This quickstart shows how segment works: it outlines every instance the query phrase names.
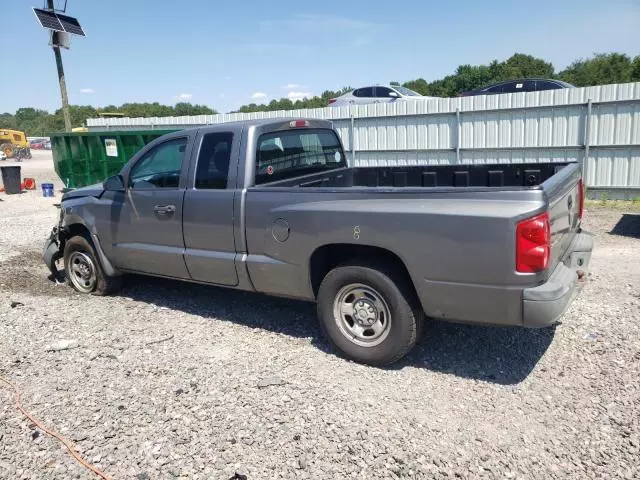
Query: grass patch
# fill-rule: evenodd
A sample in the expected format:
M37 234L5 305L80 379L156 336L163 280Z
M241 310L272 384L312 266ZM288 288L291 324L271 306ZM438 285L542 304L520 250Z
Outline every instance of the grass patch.
M640 212L640 197L629 200L615 200L609 199L607 195L602 195L600 199L596 200L585 199L585 209L604 209L625 211Z

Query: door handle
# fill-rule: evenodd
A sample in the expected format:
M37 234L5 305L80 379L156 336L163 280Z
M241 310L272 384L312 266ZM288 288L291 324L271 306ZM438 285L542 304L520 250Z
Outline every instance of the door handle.
M168 215L173 214L176 210L176 209L175 205L166 205L162 206L157 204L154 208L154 212L159 215Z

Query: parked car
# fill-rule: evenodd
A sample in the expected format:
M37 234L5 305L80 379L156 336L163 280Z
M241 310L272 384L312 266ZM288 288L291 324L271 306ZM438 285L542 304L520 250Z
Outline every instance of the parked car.
M359 88L335 98L329 99L328 106L340 106L354 104L387 103L397 101L412 101L430 99L435 97L427 97L405 87L394 85L378 85Z
M585 279L593 245L592 237L581 230L584 192L578 163L546 164L455 165L349 168L339 137L328 120L263 119L186 129L159 137L137 152L119 173L100 184L69 191L62 196L59 221L44 246L44 260L54 276L59 276L55 262L62 257L69 285L80 293L103 295L118 291L123 273L133 272L317 302L319 321L330 340L346 357L369 364L389 364L409 353L421 333L425 316L468 323L542 327L556 323Z
M464 92L459 96L469 96L495 94L539 91L566 88L575 88L575 86L561 80L549 79L541 79L532 78L528 79L523 79L511 80L470 91Z

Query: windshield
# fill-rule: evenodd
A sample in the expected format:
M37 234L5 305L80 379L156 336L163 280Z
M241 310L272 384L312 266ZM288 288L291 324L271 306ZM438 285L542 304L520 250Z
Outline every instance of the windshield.
M313 172L345 167L346 161L340 142L335 132L329 129L310 129L306 128L286 130L264 134L259 137L256 155L256 185L289 178Z
M403 95L406 96L422 96L422 95L414 91L404 87L400 86L393 86L393 88Z

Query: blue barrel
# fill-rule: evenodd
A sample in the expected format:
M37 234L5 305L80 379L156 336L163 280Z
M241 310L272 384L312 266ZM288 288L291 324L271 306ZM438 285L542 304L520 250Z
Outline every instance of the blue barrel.
M54 185L51 183L42 183L41 185L43 196L44 197L53 197L54 195Z

